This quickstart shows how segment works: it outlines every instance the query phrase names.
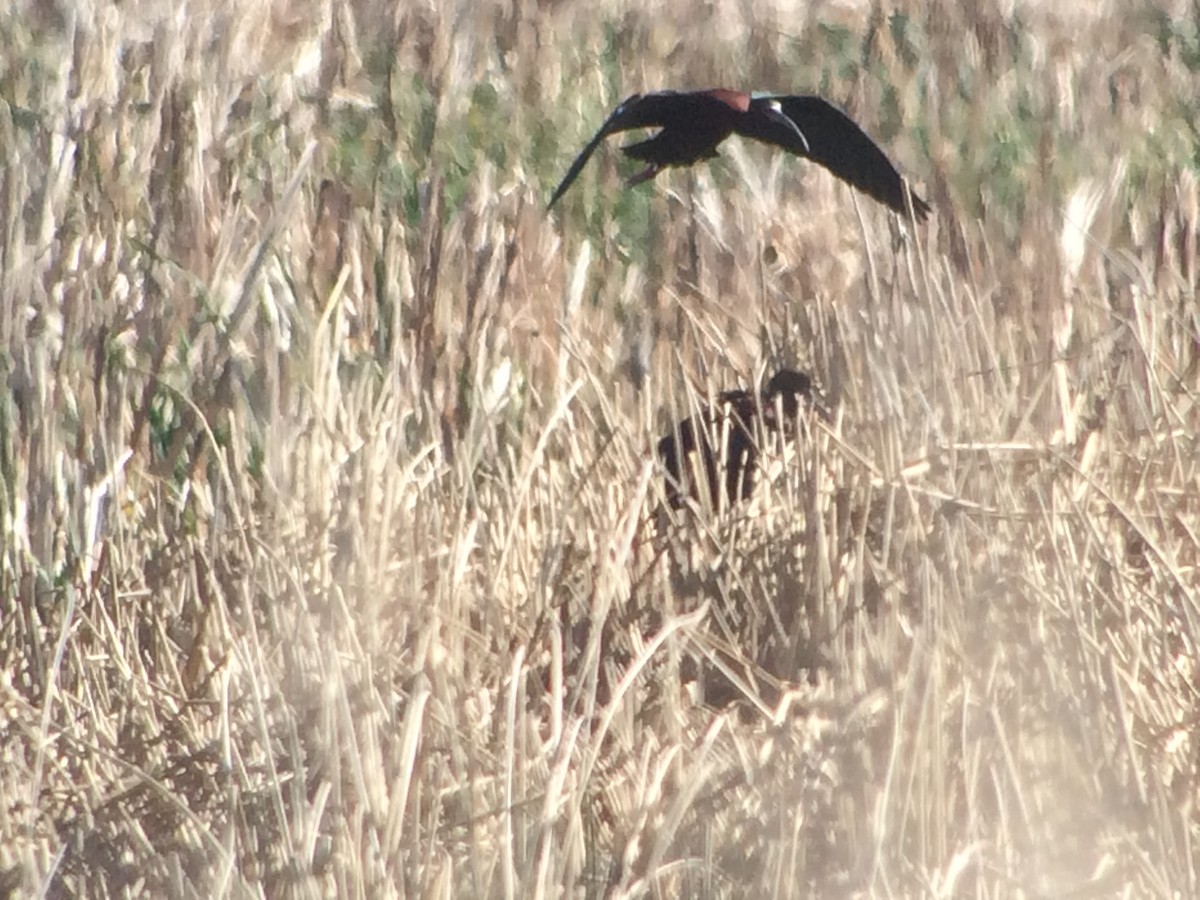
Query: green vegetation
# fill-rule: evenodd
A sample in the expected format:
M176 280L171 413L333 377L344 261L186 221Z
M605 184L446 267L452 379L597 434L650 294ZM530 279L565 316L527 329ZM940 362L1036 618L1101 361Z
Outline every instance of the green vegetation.
M305 5L216 0L192 12L103 1L85 9L20 0L0 16L0 659L0 896L859 897L1200 897L1198 642L1200 638L1200 321L1197 304L1200 34L1194 10L1165 2L1094 13L1047 4L769 4L498 3ZM936 213L913 233L815 167L730 140L718 161L624 192L631 165L610 141L551 217L543 206L573 157L615 103L636 90L717 85L827 94L882 140ZM836 415L767 446L755 496L732 509L669 509L653 447L674 421L786 364L812 373Z

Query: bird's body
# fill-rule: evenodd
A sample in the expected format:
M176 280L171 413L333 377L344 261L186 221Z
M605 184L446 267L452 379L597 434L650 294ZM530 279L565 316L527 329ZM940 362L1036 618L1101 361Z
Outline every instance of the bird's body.
M624 152L632 158L663 167L686 165L715 157L717 146L735 131L749 113L748 96L726 91L689 93L663 92L645 96L631 108L629 116L633 121L646 122L645 126L632 124L628 127L661 127L655 136L624 148Z
M765 431L786 432L795 419L803 401L824 417L828 414L814 402L811 378L805 373L784 368L773 376L759 395L744 389L723 392L718 396L716 405L678 423L657 445L657 453L666 470L667 497L673 507L685 505L687 495L698 498L705 489L714 507L720 507L722 493L730 503L748 498L752 492L759 450L754 421L760 420ZM698 454L696 466L688 464L691 454ZM776 398L780 404L783 420L777 415Z
M607 136L637 128L660 128L654 136L623 148L624 154L648 164L646 169L629 179L630 186L655 177L663 168L693 164L717 156L717 146L733 133L768 143L819 163L840 178L905 216L909 206L920 220L930 212L927 204L907 188L898 171L879 147L845 114L820 97L767 94L755 95L725 88L691 92L663 91L633 95L617 107L573 163L549 202L551 208L579 175L591 155Z

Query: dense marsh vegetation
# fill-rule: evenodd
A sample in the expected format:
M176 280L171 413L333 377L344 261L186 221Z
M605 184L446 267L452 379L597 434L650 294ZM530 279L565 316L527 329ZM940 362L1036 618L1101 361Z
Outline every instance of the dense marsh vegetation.
M456 0L408 3L191 0L173 4L16 2L0 13L0 853L0 894L66 896L1198 897L1200 554L1200 306L1197 302L1200 13L1192 4L874 3ZM623 192L629 165L608 147L549 218L542 207L565 167L615 102L634 90L718 85L822 94L844 106L889 150L936 212L913 232L815 167L733 140L712 163ZM670 508L652 447L673 421L786 365L812 373L834 417L770 445L754 497L731 508Z

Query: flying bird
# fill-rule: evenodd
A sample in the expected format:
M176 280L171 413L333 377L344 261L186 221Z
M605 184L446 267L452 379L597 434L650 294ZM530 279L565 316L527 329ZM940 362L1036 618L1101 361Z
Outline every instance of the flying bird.
M906 187L903 178L879 146L846 114L821 97L774 94L752 94L727 88L690 92L666 91L632 95L613 111L571 166L548 203L550 209L570 187L600 143L610 135L637 128L660 128L654 136L622 148L625 154L648 165L626 181L627 188L654 178L664 168L691 164L716 157L718 145L733 133L771 144L822 165L834 175L902 215L907 216L908 200L917 219L924 220L931 210L927 203Z
M783 368L772 377L759 395L744 389L727 391L718 395L715 407L702 409L699 414L678 422L669 433L657 442L657 454L665 469L665 483L668 502L674 509L685 505L687 496L698 498L705 488L714 508L720 507L722 492L731 504L749 498L753 490L759 447L753 423L758 418L766 431L787 433L803 403L825 419L830 415L815 399L811 378L803 372ZM777 416L776 397L780 402L783 421ZM694 453L698 453L697 466L687 460Z

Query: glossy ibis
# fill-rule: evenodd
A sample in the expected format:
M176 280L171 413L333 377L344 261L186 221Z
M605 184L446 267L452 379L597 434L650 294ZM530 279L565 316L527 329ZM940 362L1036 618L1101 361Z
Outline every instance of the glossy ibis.
M654 178L663 168L686 165L717 156L716 147L732 133L756 139L817 162L841 179L906 217L905 180L878 145L846 114L821 97L748 93L724 88L692 92L663 91L632 95L616 108L572 164L547 206L552 207L571 185L598 146L609 135L637 128L660 128L655 136L622 148L626 155L647 163L647 167L627 180L626 187ZM928 204L909 189L908 197L917 220L924 220L930 211Z
M719 395L715 407L701 410L699 414L681 421L657 443L657 452L666 470L667 499L673 508L684 506L688 495L698 497L701 488L694 480L702 477L714 507L719 506L722 487L720 476L724 474L724 493L730 503L749 498L753 488L759 448L753 422L760 418L765 431L779 432L795 419L802 400L810 404L814 398L811 380L804 372L782 369L772 377L759 396L748 390L725 391ZM699 466L690 465L687 458L693 453L699 453ZM779 398L784 420L779 421L775 399ZM724 441L718 453L717 441Z

